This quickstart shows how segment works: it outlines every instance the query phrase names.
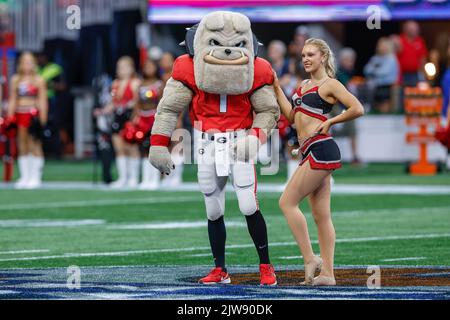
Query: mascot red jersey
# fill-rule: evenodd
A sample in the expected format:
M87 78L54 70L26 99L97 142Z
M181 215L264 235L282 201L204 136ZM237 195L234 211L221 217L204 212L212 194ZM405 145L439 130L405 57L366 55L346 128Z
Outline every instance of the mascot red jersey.
M202 128L196 128L205 131L215 130L223 132L229 130L250 129L253 123L253 110L250 98L255 91L265 86L273 84L273 73L270 64L265 60L257 57L254 61L254 70L255 70L252 88L247 92L237 95L224 95L209 93L199 89L195 83L194 70L194 60L187 54L180 57L175 61L172 78L181 82L193 92L193 98L189 108L189 112L192 123L199 122L202 124Z

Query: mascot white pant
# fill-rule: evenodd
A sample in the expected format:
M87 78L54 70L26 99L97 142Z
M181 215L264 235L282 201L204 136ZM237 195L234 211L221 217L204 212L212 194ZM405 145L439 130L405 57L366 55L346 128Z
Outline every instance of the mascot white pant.
M248 216L254 214L258 209L256 172L254 164L232 160L230 154L233 146L237 139L245 135L245 130L214 135L194 130L195 146L195 153L198 166L198 181L200 190L204 196L208 220L215 221L225 214L225 189L229 176L238 199L239 206L241 213Z

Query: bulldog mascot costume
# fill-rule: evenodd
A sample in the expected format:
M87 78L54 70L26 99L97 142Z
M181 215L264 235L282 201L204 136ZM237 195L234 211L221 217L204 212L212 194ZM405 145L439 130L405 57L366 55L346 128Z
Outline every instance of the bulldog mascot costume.
M169 174L174 168L168 148L179 115L187 106L194 129L194 144L198 167L198 181L200 189L204 196L208 221L208 231L211 248L216 267L205 277L198 281L203 284L231 283L225 264L225 251L226 231L224 222L225 200L225 188L228 176L231 176L241 212L245 215L249 231L258 253L260 261L261 285L276 285L276 277L269 259L267 231L265 221L258 207L256 173L253 161L261 144L265 142L270 131L275 128L279 117L279 107L272 87L273 79L272 68L266 60L257 57L259 44L252 32L249 19L242 14L222 11L207 14L200 23L187 30L185 44L188 53L175 60L172 76L168 81L158 106L152 131L149 157L150 163L162 173Z

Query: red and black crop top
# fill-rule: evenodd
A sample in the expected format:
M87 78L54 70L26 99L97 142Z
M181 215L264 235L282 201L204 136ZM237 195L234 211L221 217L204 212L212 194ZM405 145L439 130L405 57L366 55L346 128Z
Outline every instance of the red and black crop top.
M114 81L112 88L111 93L113 100L112 99L113 104L117 107L121 107L126 106L134 99L132 85L132 81L130 78L126 84L121 95L119 92L119 81Z
M39 89L38 88L38 87L33 84L29 81L22 81L18 83L17 90L17 96L20 97L29 97L34 98L38 96Z
M291 101L293 108L294 112L301 112L315 118L325 121L329 118L329 115L332 109L333 105L326 101L319 95L318 90L320 86L316 86L303 93L301 85L294 93Z

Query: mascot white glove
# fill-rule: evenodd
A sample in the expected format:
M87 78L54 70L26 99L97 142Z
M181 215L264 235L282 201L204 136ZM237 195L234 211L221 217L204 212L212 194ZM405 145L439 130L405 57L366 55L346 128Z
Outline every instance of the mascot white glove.
M171 170L175 169L175 165L172 161L171 156L167 147L161 146L151 146L149 152L149 160L152 165L162 173L168 175L170 174Z
M258 153L259 148L261 143L258 137L254 135L249 135L245 137L238 140L233 146L233 158L238 161L243 162L247 162L255 159Z

